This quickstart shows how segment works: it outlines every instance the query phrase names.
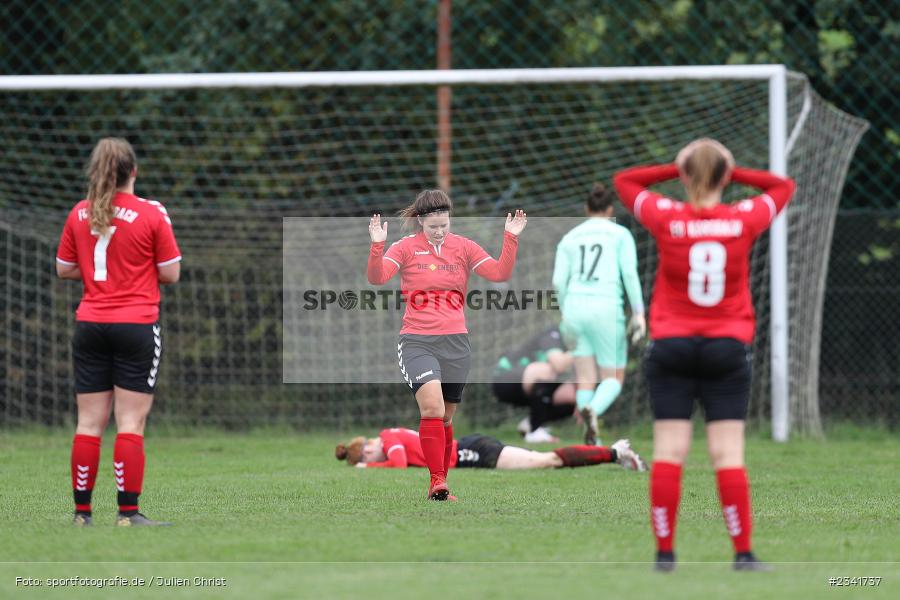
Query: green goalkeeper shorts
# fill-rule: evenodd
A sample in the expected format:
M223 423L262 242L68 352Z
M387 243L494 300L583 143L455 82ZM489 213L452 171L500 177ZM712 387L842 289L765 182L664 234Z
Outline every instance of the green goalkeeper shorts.
M621 305L606 298L595 296L569 296L565 301L562 311L563 319L560 328L566 346L575 357L595 356L598 364L603 367L616 368L625 368L627 360L626 323L623 309Z

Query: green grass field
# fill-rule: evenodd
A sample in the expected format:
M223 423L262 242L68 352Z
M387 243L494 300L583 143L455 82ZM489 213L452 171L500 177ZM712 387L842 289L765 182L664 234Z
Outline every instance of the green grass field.
M468 598L576 598L779 597L804 598L898 597L900 590L900 481L897 474L900 440L885 431L841 430L824 442L803 439L782 445L751 435L748 453L755 508L755 548L762 558L776 564L773 574L734 573L730 570L731 546L724 529L703 440L698 438L685 472L683 498L677 533L679 569L670 576L650 572L653 549L648 515L646 474L626 472L614 465L536 472L456 471L449 480L459 503L430 503L425 500L426 472L418 468L404 471L351 469L333 459L333 444L342 436L268 431L240 434L216 432L150 433L146 442L148 461L142 508L150 517L175 521L173 528L136 530L113 528L115 490L111 472L112 435L106 437L94 500L95 528L74 530L69 524L71 504L68 464L69 432L9 432L0 434L0 522L4 531L0 548L0 597L154 597L353 598L359 600L437 596ZM47 577L143 577L144 588L48 587ZM882 576L879 588L829 587L828 577ZM228 587L193 586L192 577L226 578ZM649 455L650 444L645 430L634 433L633 447ZM188 578L191 587L164 587L155 577ZM42 587L16 585L16 577L41 578ZM515 435L506 430L493 433L510 442ZM567 442L577 442L571 429Z

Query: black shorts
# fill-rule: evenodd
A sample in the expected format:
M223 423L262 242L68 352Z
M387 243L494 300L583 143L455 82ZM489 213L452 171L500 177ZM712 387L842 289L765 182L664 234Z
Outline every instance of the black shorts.
M472 434L459 439L457 453L457 468L478 468L491 469L496 468L497 461L505 444L494 438L479 434Z
M153 393L158 375L162 350L160 324L100 323L78 321L75 325L75 331L72 344L76 393L91 393L112 390L114 386L127 390L143 393Z
M530 406L531 402L530 398L526 397L522 384L525 367L515 367L511 369L499 372L494 377L492 383L492 390L494 394L500 402L506 403L518 406Z
M680 337L655 340L650 344L644 363L645 374L655 419L691 419L695 399L699 399L704 410L706 422L730 419L745 420L749 403L751 379L751 362L750 347L733 338Z
M401 334L398 341L398 362L402 376L414 394L427 382L435 380L440 381L445 402L460 403L470 368L471 351L467 334L431 335Z

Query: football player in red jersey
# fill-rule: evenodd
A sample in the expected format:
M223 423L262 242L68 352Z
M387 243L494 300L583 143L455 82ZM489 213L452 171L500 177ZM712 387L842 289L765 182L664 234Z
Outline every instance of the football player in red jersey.
M654 415L654 450L650 487L651 521L657 541L657 571L671 571L675 565L673 544L681 484L681 470L691 442L691 418L695 397L703 406L707 427L708 448L716 475L725 524L735 547L735 570L768 570L767 565L756 560L751 550L751 508L749 486L744 461L744 423L749 401L751 370L749 349L755 332L755 317L749 289L749 257L753 243L791 199L795 185L792 180L763 171L735 167L732 155L722 144L708 138L693 141L679 152L675 164L632 168L618 173L613 180L623 203L655 238L659 260L650 309L650 345L645 362L645 373ZM680 202L647 190L649 185L679 177L687 190L688 202ZM721 204L722 191L730 181L762 189L762 194L731 204Z
M431 475L428 498L435 500L455 499L450 494L446 479L452 455L453 441L452 419L457 406L461 401L470 365L470 349L463 311L469 276L473 272L493 282L507 281L515 265L518 237L527 223L525 213L518 209L514 216L507 214L503 244L499 260L494 259L474 241L450 232L451 199L442 190L426 190L418 194L414 202L400 213L407 227L416 232L397 241L385 252L387 222L382 223L379 214L373 215L369 225L371 244L367 270L368 282L377 285L383 284L400 271L401 291L407 301L397 347L398 361L403 378L414 394L420 410L420 440L424 458Z
M549 452L541 452L505 444L494 438L479 434L472 434L452 442L451 461L447 468L472 468L514 470L579 467L616 462L626 470L645 471L646 467L639 455L632 450L628 439L620 439L609 447L589 445L565 446ZM418 432L405 428L383 429L377 438L355 437L346 444L338 444L335 449L335 455L338 460L346 460L348 465L365 468L401 468L426 466Z
M181 256L167 211L159 202L141 199L133 194L138 165L132 145L122 138L103 138L94 147L88 167L88 197L75 205L65 223L55 261L59 278L83 281L83 297L78 307L72 348L77 398L77 427L72 449L71 468L75 505L75 525L92 525L91 498L99 464L101 436L113 411L117 429L113 460L119 511L116 523L120 526L169 525L146 518L138 509L145 465L143 434L159 372L162 347L159 320L160 285L178 282Z

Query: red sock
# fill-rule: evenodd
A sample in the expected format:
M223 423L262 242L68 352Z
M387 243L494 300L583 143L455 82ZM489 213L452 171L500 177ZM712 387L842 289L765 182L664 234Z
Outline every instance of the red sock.
M138 497L141 492L144 472L145 458L143 446L143 436L129 433L119 433L116 438L114 450L114 468L116 484L118 493L119 512L138 511Z
M570 467L577 467L586 466L604 463L609 463L613 461L613 454L610 448L601 446L579 445L556 448L553 452L563 460L563 466Z
M678 508L680 500L682 467L678 464L659 461L654 461L651 469L650 484L651 522L654 534L657 540L657 550L661 552L672 552L673 548Z
M452 462L453 448L453 443L454 439L452 423L450 423L445 425L444 429L445 435L444 455L443 460L443 465L445 476L449 474L449 469Z
M76 511L91 513L91 495L95 484L100 457L101 437L80 434L76 434L73 441L71 457L71 468L72 484Z
M447 473L444 471L445 433L443 422L441 418L421 418L420 423L419 434L420 442L426 464L432 476L438 475L445 478Z
M737 467L717 470L717 478L720 500L727 530L732 539L736 553L751 552L752 515L749 483L745 467Z

